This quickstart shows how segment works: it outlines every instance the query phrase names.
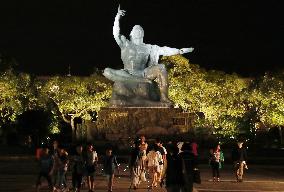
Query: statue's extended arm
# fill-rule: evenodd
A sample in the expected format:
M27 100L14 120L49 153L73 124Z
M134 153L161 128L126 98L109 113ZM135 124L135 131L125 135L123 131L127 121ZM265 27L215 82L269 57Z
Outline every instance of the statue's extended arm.
M125 15L125 11L124 10L120 10L120 6L119 4L117 15L116 15L113 27L113 35L115 39L115 40L119 46L122 46L123 42L122 37L121 39L122 34L121 36L120 31L119 21L122 15L123 16Z
M160 47L159 51L159 55L168 56L180 54L183 54L191 52L195 49L193 48L184 48L180 49L172 48L164 46L165 47Z
M152 83L152 81L146 78L138 76L132 75L126 70L115 70L108 68L106 68L103 73L104 76L111 80L115 82L139 82Z

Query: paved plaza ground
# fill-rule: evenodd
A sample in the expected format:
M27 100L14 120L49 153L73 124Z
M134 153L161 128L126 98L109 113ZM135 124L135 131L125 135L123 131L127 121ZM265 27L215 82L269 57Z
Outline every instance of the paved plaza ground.
M249 165L249 169L246 171L244 183L236 183L232 171L232 167L230 164L226 165L221 171L221 182L216 183L212 182L211 173L209 166L205 164L200 165L202 180L202 185L195 185L196 190L202 192L280 192L280 191L284 192L284 166L274 166L272 161L270 165ZM35 181L37 177L36 161L32 158L27 158L13 159L0 159L0 192L30 192L35 191ZM114 192L128 192L130 183L129 171L124 163L121 167L121 173L116 177L115 182ZM107 191L106 188L106 182L101 172L98 172L95 183L97 192ZM140 189L136 190L137 192L148 191L147 186L147 182L141 183ZM161 192L167 189L158 187L152 190L153 191ZM43 183L42 191L47 191L47 184ZM68 174L68 183L71 184L70 172ZM85 187L82 191L86 192L88 191Z

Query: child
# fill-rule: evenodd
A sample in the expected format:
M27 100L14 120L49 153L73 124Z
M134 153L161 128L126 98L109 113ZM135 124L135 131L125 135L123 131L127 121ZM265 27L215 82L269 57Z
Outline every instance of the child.
M39 175L36 183L36 187L37 191L39 191L41 183L41 177L45 177L48 182L49 187L52 192L53 188L52 180L51 176L53 172L54 160L52 156L50 155L49 154L49 149L46 147L45 146L42 150L42 153L40 159L39 158L40 170Z
M112 154L112 149L110 148L109 147L106 151L106 155L104 160L103 169L104 173L107 177L108 185L108 192L112 192L114 176L114 174L115 169L116 167L119 173L119 164L117 163L116 156Z

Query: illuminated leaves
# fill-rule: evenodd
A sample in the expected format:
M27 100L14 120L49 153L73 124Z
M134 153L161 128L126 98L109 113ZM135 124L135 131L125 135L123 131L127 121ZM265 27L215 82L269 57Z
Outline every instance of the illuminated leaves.
M255 85L251 95L249 98L252 103L257 107L257 114L261 122L267 126L283 126L284 124L284 78L283 74L279 73L280 74L266 74L263 78L259 79Z
M169 92L169 97L173 100L177 107L181 107L184 111L191 112L201 112L206 116L202 126L213 128L213 134L218 128L218 133L224 135L233 135L238 132L237 128L239 125L239 119L245 114L246 110L244 102L245 98L242 93L249 87L249 81L246 80L239 77L235 74L231 75L218 71L207 71L203 70L197 65L191 64L188 60L178 54L177 56L165 57L162 58L162 62L169 68L169 79L170 83Z
M23 76L17 76L12 73L12 71L6 71L0 75L0 126L15 121L16 117L23 112L25 107L23 104L23 99L24 97L28 97L25 90L23 92L20 90L24 90L27 86L25 83L29 84L29 79L25 79L25 77Z
M98 111L107 104L107 102L111 95L111 84L106 80L102 77L98 75L89 77L58 77L60 76L50 78L46 83L42 85L40 91L43 96L52 100L57 106L61 114L65 116L72 115L76 117L81 117L84 119L91 119L90 113L94 111Z
M250 131L257 123L268 127L284 125L284 76L282 73L276 74L267 74L259 79L248 79L242 78L235 74L228 74L218 71L206 71L200 68L198 65L192 64L185 58L180 55L164 57L160 61L168 67L169 81L169 96L174 102L176 107L179 107L188 112L203 112L205 119L196 122L195 126L202 127L206 130L211 129L211 132L226 137L231 137L239 133L241 129L245 127ZM77 77L73 76L67 77L59 76L33 79L27 74L14 75L10 70L0 74L0 126L6 123L15 121L16 117L24 111L36 108L43 108L51 111L55 121L52 122L51 129L54 133L58 132L58 119L72 116L86 119L91 119L92 113L97 112L106 105L111 95L112 89L111 83L102 76L97 74L87 77Z

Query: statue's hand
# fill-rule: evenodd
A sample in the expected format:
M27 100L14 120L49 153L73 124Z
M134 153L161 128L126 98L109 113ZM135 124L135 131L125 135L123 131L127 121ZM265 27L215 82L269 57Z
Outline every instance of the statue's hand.
M120 16L124 16L126 11L125 10L121 10L120 7L120 6L119 4L117 15Z
M179 54L182 54L191 52L195 49L191 47L192 48L183 48L179 50Z

